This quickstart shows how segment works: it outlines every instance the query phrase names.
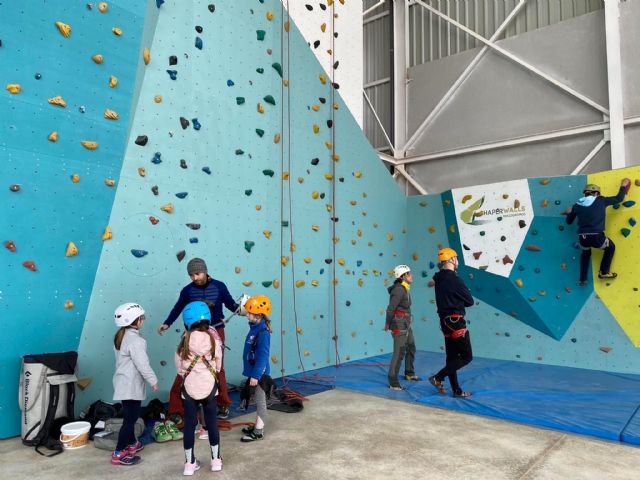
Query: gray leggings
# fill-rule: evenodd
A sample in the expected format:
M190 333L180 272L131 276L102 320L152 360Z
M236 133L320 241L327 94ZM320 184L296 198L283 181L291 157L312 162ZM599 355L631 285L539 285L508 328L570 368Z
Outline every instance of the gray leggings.
M255 390L255 398L257 413L257 417L259 417L262 421L266 423L267 406L266 399L266 393L258 383Z

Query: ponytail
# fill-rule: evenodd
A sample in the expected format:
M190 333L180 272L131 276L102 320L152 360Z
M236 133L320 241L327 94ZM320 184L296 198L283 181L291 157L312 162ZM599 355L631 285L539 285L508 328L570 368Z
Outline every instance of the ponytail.
M114 337L114 346L117 351L119 351L121 347L122 341L125 333L128 328L137 328L139 324L139 318L133 322L133 323L128 326L119 328Z
M263 315L264 319L265 319L266 329L269 333L272 333L271 321L270 320L266 315Z

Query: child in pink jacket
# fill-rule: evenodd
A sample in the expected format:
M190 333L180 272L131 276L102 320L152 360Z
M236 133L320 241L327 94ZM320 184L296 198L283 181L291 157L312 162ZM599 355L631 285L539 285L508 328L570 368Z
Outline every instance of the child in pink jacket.
M217 423L217 410L216 397L218 393L218 384L217 377L222 365L222 346L209 329L211 320L210 308L203 301L196 301L187 305L182 313L186 331L178 347L175 357L175 362L178 374L183 377L183 384L181 394L185 413L184 417L185 421L183 443L185 455L184 475L192 475L200 468L200 464L195 457L194 449L198 407L202 405L205 421L207 426L211 453L211 471L220 471L222 467L219 444L219 433Z

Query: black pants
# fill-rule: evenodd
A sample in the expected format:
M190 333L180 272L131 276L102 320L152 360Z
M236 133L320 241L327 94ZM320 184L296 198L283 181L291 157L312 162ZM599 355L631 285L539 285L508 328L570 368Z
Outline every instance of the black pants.
M435 376L438 381L442 381L448 376L449 381L454 394L458 394L462 391L458 382L457 375L457 371L465 366L472 361L472 350L469 330L465 335L456 339L450 338L445 338L446 364L444 368L438 372Z
M578 235L579 243L582 249L580 265L580 281L583 282L587 281L588 270L591 258L591 249L594 248L602 249L604 251L600 266L600 273L606 274L610 272L611 263L615 250L615 244L603 233L598 234L584 235Z
M141 410L141 400L122 400L122 404L123 422L118 435L118 439L116 449L117 451L121 451L126 447L133 444L137 441L134 434L135 423L140 416Z
M203 408L204 418L207 429L210 445L215 446L219 444L219 432L217 420L216 386L210 395L203 399L197 400L190 397L183 388L181 393L184 407L184 419L185 425L183 431L183 445L185 450L193 449L195 442L195 430L197 423L197 409L200 404Z

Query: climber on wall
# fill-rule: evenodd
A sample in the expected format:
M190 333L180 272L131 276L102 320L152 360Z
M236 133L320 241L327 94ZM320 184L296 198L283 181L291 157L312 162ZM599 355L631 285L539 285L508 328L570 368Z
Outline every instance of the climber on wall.
M578 286L587 286L587 277L592 247L604 250L598 275L599 279L615 279L618 275L610 270L615 250L615 245L612 240L605 235L606 207L620 203L624 198L630 187L630 180L626 178L622 180L618 195L610 197L603 197L599 186L594 184L587 184L583 191L584 195L574 204L565 221L570 225L577 217L578 223L578 241L582 251L580 263L580 276Z
M434 276L437 311L440 318L440 327L444 336L446 357L446 366L427 380L442 394L448 393L444 386L444 379L448 376L454 397L465 398L471 396L471 392L463 391L458 382L457 371L472 361L472 350L470 338L465 318L465 308L474 305L473 297L461 278L457 275L458 259L456 251L450 248L441 248L438 253L438 265L440 269Z
M215 329L223 344L225 340L224 330L225 326L222 305L232 312L238 312L240 307L232 297L226 285L222 282L214 279L208 275L207 266L204 260L199 258L192 258L187 265L187 270L192 282L182 289L178 300L165 321L158 329L158 333L162 335L164 331L168 329L189 303L195 301L203 301L208 305L211 312L211 326ZM229 414L229 408L232 402L228 394L228 389L223 364L218 376L219 390L217 398L218 410L218 418L225 419ZM182 382L181 377L177 376L171 391L171 397L176 397L179 404L179 393ZM169 413L171 414L172 406L170 401Z

